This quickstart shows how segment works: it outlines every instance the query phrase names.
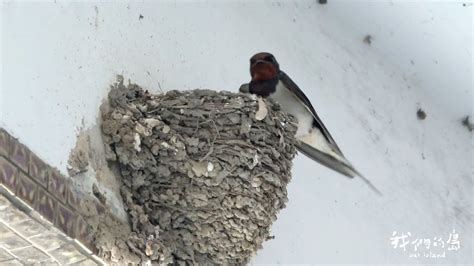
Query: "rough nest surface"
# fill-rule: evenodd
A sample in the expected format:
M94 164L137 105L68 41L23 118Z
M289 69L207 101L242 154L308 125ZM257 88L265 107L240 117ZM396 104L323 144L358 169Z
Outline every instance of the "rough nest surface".
M287 185L291 177L292 160L296 153L294 136L296 128L293 118L279 111L277 105L245 94L204 90L182 91L170 91L165 94L153 95L133 84L126 86L121 82L114 86L109 94L109 109L102 113L102 130L109 160L118 162L123 180L121 192L130 218L132 233L127 241L128 248L141 257L142 262L190 264L245 264L269 236L270 227L275 220L277 212L284 207L287 200Z

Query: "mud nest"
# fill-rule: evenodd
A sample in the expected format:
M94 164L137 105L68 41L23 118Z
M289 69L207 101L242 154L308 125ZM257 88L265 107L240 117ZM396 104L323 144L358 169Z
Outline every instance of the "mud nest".
M165 94L153 95L133 84L125 85L119 81L109 92L109 109L102 112L102 128L108 159L118 163L123 181L121 191L130 220L132 232L127 241L128 248L138 255L143 262L190 264L246 264L269 236L270 228L279 210L285 207L287 200L287 185L291 178L292 160L296 153L294 136L296 129L294 118L279 111L278 105L246 94L205 90L181 91L170 91Z

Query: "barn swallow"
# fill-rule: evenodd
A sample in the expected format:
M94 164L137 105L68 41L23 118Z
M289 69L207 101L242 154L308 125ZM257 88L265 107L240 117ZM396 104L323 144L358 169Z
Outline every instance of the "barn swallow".
M282 110L294 116L298 122L297 131L295 136L298 140L296 146L299 151L315 161L350 178L358 176L377 193L380 194L377 188L371 184L372 183L359 173L345 157L329 132L317 114L310 101L300 88L292 80L285 72L281 71L278 63L273 55L269 53L263 52L258 53L251 57L250 62L250 68L251 80L249 84L245 84L241 86L240 91L258 95L265 98L270 98L278 102Z

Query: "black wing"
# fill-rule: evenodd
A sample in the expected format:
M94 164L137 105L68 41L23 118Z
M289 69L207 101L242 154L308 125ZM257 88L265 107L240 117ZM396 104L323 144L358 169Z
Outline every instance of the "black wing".
M344 157L344 156L335 141L330 134L321 120L318 116L314 108L311 103L307 97L303 92L291 79L287 74L280 70L280 79L290 91L296 95L308 108L312 114L314 119L313 123L316 127L320 129L321 132L328 142L333 145L337 152Z
M374 192L380 196L382 196L382 193L364 176L357 171L350 163L335 159L335 158L328 155L303 142L300 142L296 144L299 151L307 156L312 159L321 164L350 178L357 176L361 178L363 182L367 184Z

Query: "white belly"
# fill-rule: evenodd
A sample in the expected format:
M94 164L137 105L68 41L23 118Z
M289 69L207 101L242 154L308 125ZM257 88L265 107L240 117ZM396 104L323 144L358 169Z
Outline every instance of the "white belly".
M336 152L332 146L323 135L323 133L316 127L313 128L313 121L314 119L312 114L309 110L297 97L297 96L290 91L279 81L277 85L276 92L269 97L279 103L283 111L293 115L298 119L298 128L295 136L296 138L317 149L338 159L346 161L343 157Z
M279 103L283 111L288 113L296 117L298 121L298 129L295 137L300 137L305 135L309 133L312 128L313 117L309 110L308 110L296 96L296 95L292 93L279 81L277 85L276 92L269 97Z

